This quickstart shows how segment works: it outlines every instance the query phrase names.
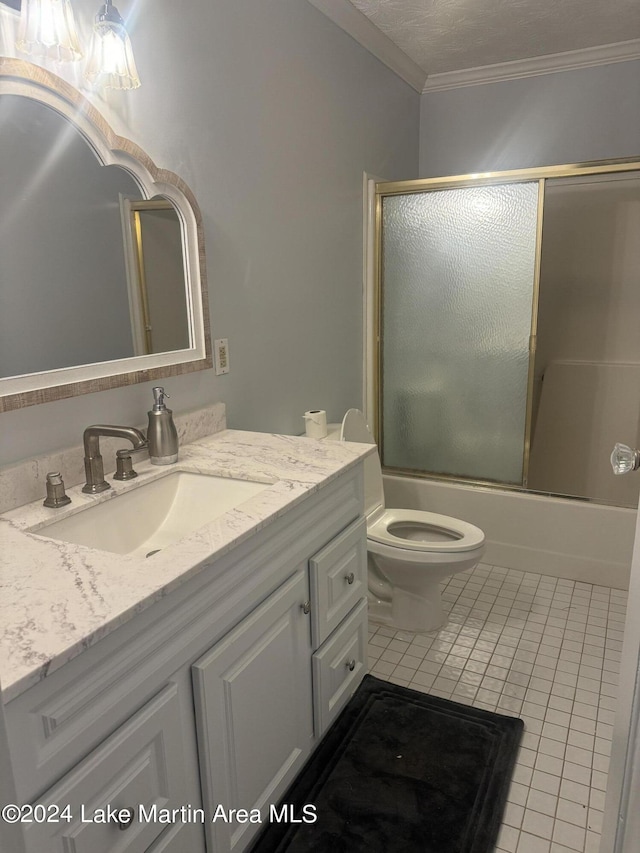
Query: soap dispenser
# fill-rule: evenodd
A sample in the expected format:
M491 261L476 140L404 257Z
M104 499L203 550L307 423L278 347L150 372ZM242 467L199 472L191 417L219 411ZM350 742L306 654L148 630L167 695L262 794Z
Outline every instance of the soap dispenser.
M163 387L153 387L154 403L153 408L148 413L148 428L147 437L150 461L156 465L168 465L176 462L178 458L178 437L171 410L167 408L164 401L166 396Z

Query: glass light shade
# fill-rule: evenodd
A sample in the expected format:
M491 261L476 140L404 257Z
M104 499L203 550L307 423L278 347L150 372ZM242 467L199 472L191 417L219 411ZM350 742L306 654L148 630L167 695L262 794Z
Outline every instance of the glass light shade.
M131 43L123 21L119 16L116 9L108 3L97 16L92 35L87 65L84 75L89 82L96 86L118 89L135 89L141 85L134 59Z
M21 16L16 46L18 50L32 56L46 57L57 62L76 61L82 57L72 9L69 0L22 0Z

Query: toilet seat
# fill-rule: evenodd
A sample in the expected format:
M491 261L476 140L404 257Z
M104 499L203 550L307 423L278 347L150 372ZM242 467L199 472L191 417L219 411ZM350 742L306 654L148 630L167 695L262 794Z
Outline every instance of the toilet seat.
M466 553L483 547L485 540L484 532L476 526L456 518L427 511L385 507L382 473L378 452L364 458L365 508L367 519L367 539L385 549L396 549L399 558L401 549L409 561L414 562L413 556L425 555L432 559L439 555L448 563L454 561L454 555L459 554L461 561ZM340 440L376 445L362 412L351 408L344 416L340 433ZM403 526L426 529L438 537L433 539L408 538L393 530L395 526Z
M364 499L367 531L369 617L392 628L423 633L438 630L447 620L440 593L440 584L453 575L475 568L482 556L486 545L483 530L459 519L426 511L386 507L380 458L378 452L371 452L363 458ZM334 429L332 437L367 445L376 445L361 410L351 409L345 414L338 437Z
M455 518L425 511L389 508L367 521L367 538L386 546L400 548L404 550L427 553L452 554L470 551L482 546L485 540L483 531L471 524ZM451 538L438 541L411 539L395 534L391 528L396 525L408 525L428 529L436 533L448 534Z

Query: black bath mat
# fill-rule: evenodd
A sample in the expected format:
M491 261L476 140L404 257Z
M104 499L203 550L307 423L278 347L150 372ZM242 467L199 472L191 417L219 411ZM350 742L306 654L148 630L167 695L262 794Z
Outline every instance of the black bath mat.
M301 808L306 804L315 805L316 823L271 823L255 844L251 853L466 853L492 853L497 836L524 725L521 720L458 704L367 676L281 802L295 804L299 820L304 818Z

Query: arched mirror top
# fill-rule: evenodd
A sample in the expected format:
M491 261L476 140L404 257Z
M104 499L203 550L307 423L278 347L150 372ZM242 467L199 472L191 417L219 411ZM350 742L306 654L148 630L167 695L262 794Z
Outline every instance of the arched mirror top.
M159 168L137 144L116 134L95 107L79 91L55 75L28 62L0 56L0 133L3 155L0 164L0 386L0 412L207 368L212 366L202 221L199 207L189 187L174 173Z

